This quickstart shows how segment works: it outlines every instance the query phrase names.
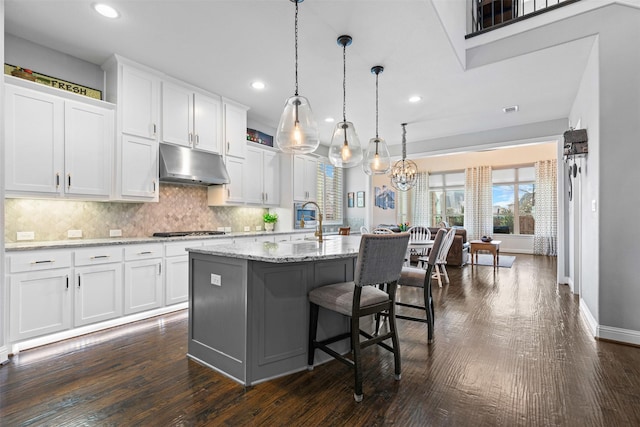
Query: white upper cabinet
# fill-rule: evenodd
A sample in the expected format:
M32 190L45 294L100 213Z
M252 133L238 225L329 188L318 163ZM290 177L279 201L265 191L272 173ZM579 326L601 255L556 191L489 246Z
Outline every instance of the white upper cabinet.
M112 198L116 200L151 202L158 202L158 178L159 174L158 145L161 74L114 54L102 67L106 72L106 98L118 104L116 127L115 174L115 187Z
M157 139L159 120L159 90L160 80L158 76L131 66L122 64L121 67L121 79L120 83L121 91L118 101L118 105L121 110L121 121L122 127L121 131L128 134L153 139Z
M134 136L123 134L121 148L121 160L117 162L121 169L119 174L120 180L120 196L128 200L157 201L159 192L158 183L158 143L151 140Z
M221 101L219 97L208 95L199 91L167 81L162 81L162 142L184 146L216 153L220 153L221 125Z
M220 145L222 130L222 106L220 98L196 92L194 95L194 111L193 115L194 127L194 148L215 153L221 153Z
M279 189L280 181L279 177L280 169L278 153L261 148L248 146L245 152L246 156L245 158L247 177L245 181L244 196L247 204L254 204L274 206L280 204L280 193Z
M225 162L230 181L229 184L208 186L208 206L235 205L240 205L244 204L244 159L227 157Z
M225 152L227 156L243 158L245 157L246 138L247 126L247 108L233 103L227 102L225 99L224 104L224 116Z
M113 105L89 99L85 102L76 95L70 100L71 96L57 89L45 89L34 83L14 81L18 85L7 84L5 100L5 136L6 146L5 171L7 196L31 196L54 197L67 196L92 199L106 199L110 197L113 166L114 128L114 116ZM52 90L61 93L53 95Z
M81 103L66 101L65 109L65 192L69 194L102 196L106 198L110 196L113 166L114 130L114 116L113 111L81 104Z
M314 158L305 156L295 155L293 159L293 197L294 201L316 201L317 185L317 160Z

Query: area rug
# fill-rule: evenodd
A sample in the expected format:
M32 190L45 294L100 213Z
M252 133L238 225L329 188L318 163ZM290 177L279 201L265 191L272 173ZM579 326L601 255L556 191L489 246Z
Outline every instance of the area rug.
M511 268L516 258L515 256L504 255L500 255L498 265L500 267ZM488 266L493 266L493 255L489 254L477 254L478 258L477 265Z

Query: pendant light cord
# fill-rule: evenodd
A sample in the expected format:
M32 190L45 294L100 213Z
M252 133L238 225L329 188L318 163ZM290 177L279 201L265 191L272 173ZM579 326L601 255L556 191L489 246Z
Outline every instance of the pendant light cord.
M298 1L295 1L295 96L298 96Z
M347 43L344 43L343 46L343 121L346 125L346 47ZM345 133L345 141L346 139L346 131Z
M379 139L378 126L378 80L379 72L380 71L376 72L376 139ZM376 145L376 150L377 148L377 143Z

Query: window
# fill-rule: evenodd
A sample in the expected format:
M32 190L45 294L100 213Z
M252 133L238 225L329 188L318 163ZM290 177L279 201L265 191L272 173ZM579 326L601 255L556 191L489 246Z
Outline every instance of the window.
M534 235L535 185L535 168L530 166L505 169L496 169L492 170L493 193L493 234L521 234Z
M431 219L431 226L437 226L440 222L445 221L451 226L464 226L464 198L465 172L452 172L446 173L431 174L429 177L429 195Z
M343 193L343 170L334 166L327 161L319 159L317 163L317 202L323 214L323 218L326 223L343 223Z

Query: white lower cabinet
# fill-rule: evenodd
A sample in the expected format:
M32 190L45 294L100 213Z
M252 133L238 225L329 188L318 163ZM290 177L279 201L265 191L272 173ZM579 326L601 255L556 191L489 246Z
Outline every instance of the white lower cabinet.
M74 284L75 291L74 316L74 326L81 326L102 321L108 320L122 316L122 263L100 265L76 268Z
M125 247L124 280L124 314L132 314L163 306L162 255L163 244L150 244L148 245L137 245Z
M72 274L70 267L57 269L15 274L9 276L10 308L10 341L17 341L66 330L71 327L71 301L72 290L69 282Z

